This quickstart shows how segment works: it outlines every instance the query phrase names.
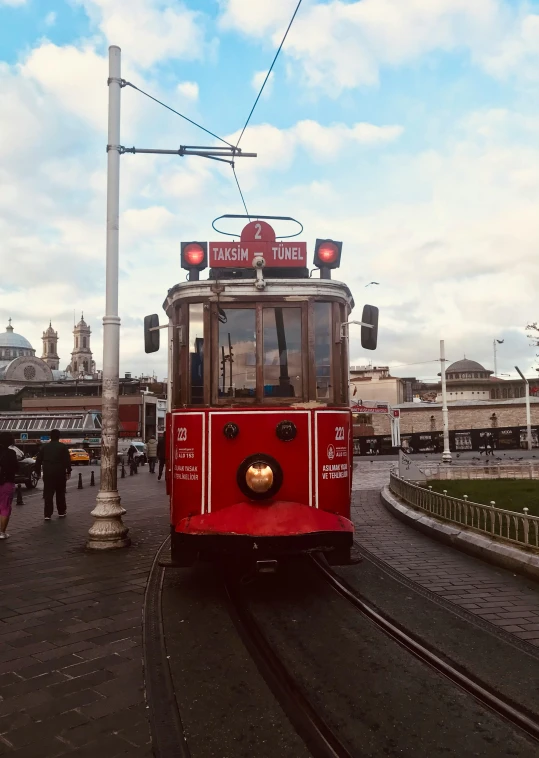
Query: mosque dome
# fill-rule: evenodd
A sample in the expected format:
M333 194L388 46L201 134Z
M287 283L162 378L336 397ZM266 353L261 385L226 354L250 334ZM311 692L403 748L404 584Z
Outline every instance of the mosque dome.
M486 379L488 379L493 372L487 369L478 362L464 358L449 365L446 369L446 376L448 380Z
M460 360L453 363L446 369L446 373L453 372L458 372L479 371L483 372L487 370L483 366L475 361L470 360L465 358L465 359Z
M32 345L26 338L19 334L15 333L11 323L11 317L5 332L0 334L0 348L9 348L24 349L33 351Z

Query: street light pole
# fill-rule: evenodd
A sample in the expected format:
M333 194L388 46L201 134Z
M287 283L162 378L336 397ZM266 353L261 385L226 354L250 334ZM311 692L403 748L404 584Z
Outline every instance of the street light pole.
M532 450L531 420L530 398L529 389L529 383L520 370L516 365L515 368L516 370L521 377L525 383L525 392L526 414L527 436L527 449Z
M126 511L121 505L117 485L117 467L119 400L119 347L120 319L118 313L119 226L120 131L121 49L116 46L109 46L109 89L107 165L107 225L106 248L106 311L103 321L102 433L102 447L100 489L96 499L96 505L91 514L96 519L89 531L88 548L99 550L126 547L131 543L127 536L128 530L124 525L121 517Z
M442 458L443 463L451 463L452 459L449 442L449 427L447 401L445 355L445 349L444 340L440 340L440 355L441 371L442 393L442 405L443 427L443 436L444 448Z

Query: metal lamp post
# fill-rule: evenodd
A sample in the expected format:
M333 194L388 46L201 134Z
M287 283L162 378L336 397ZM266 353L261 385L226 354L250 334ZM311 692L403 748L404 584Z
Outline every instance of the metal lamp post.
M118 313L119 189L120 161L120 113L121 73L121 49L112 45L109 49L109 80L108 138L106 266L106 313L103 319L103 368L102 391L102 448L100 489L96 499L96 505L91 515L96 519L89 531L88 548L99 550L126 547L130 544L128 532L122 521L122 516L126 511L121 505L117 485L117 466L119 399L119 346L120 320Z
M531 419L530 398L529 387L529 383L520 370L516 365L515 367L517 372L525 383L525 392L526 414L527 436L527 449L532 451Z
M440 354L441 372L442 394L442 406L443 428L443 438L444 448L442 456L442 461L445 463L451 463L452 459L449 442L449 425L448 416L447 397L446 384L445 349L444 340L440 340Z

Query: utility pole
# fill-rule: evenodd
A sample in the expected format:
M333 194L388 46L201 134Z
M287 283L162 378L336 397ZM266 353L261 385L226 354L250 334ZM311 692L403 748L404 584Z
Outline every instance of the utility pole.
M445 349L444 340L440 340L440 355L441 371L442 393L442 405L443 427L443 436L444 448L442 458L442 462L447 463L451 463L452 459L449 443L449 427L447 401L445 354Z
M525 383L525 392L526 414L527 436L527 449L532 451L531 419L530 398L529 387L529 383L520 370L516 365L515 367L516 370Z
M118 312L119 245L119 196L120 156L124 154L153 154L187 156L198 156L229 164L234 167L235 158L256 157L257 153L245 153L238 147L225 142L225 146L181 146L173 150L162 149L127 147L120 144L120 110L122 86L135 86L121 78L121 51L119 46L109 46L109 89L107 165L107 227L106 250L106 313L103 320L102 436L101 481L95 508L90 514L96 519L89 531L88 548L99 550L129 546L128 530L124 525L121 517L127 512L121 505L117 486L117 461L119 414L119 350L120 320Z
M96 519L89 531L88 549L104 550L129 546L128 530L121 520L126 511L121 505L117 485L117 460L119 404L119 344L120 322L118 311L119 223L120 134L121 51L118 46L109 46L109 93L107 163L107 225L106 248L106 312L103 320L102 447L100 488L94 510L90 513Z
M497 353L496 340L494 337L493 343L494 363L494 377L497 377Z

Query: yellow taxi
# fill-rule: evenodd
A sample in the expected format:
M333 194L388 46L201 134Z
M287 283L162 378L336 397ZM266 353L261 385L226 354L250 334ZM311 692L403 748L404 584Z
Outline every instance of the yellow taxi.
M69 451L72 465L89 465L90 461L89 454L84 449L80 448L73 448Z

